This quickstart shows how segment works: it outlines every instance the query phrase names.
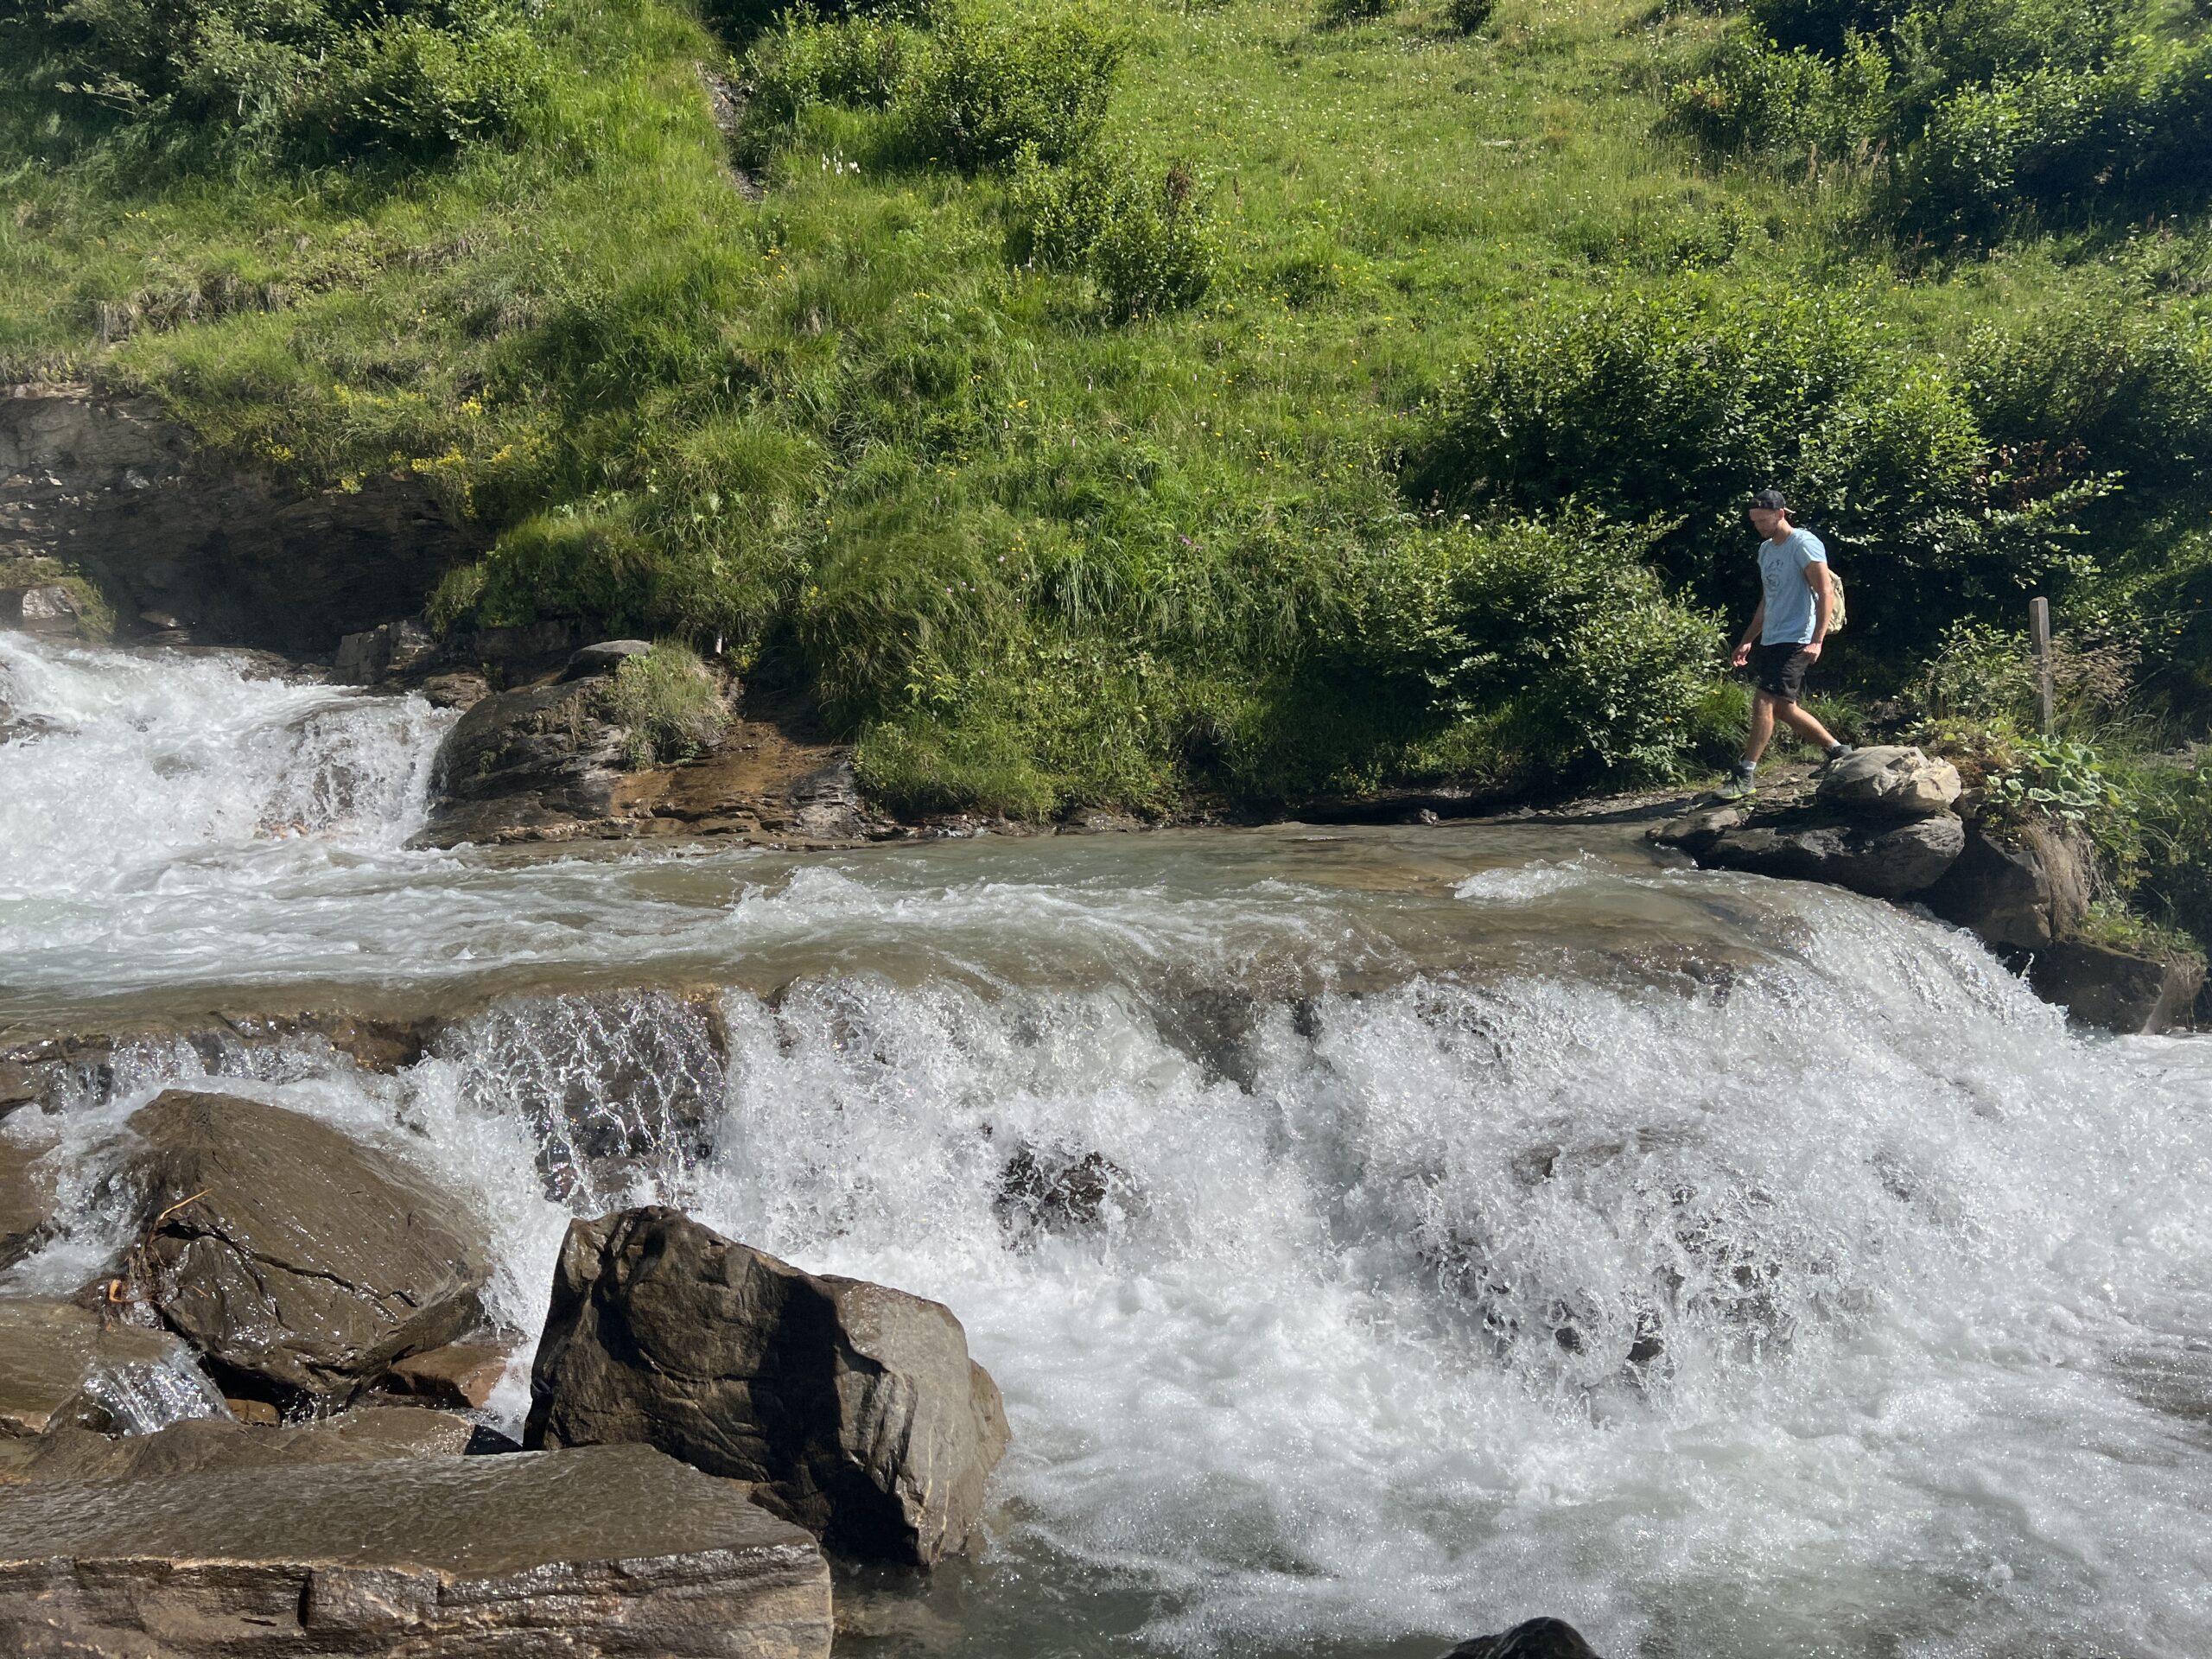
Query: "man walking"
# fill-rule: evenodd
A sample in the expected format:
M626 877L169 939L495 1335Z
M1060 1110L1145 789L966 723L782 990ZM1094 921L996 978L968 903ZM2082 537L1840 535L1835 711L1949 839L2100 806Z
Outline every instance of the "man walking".
M1779 490L1764 489L1751 495L1746 507L1751 522L1764 537L1758 552L1764 595L1731 660L1739 669L1756 658L1753 702L1745 749L1731 778L1716 793L1720 799L1742 799L1756 792L1755 770L1771 737L1777 719L1823 749L1831 762L1850 750L1800 705L1806 674L1821 655L1833 612L1834 594L1823 543L1809 531L1791 524L1787 500Z

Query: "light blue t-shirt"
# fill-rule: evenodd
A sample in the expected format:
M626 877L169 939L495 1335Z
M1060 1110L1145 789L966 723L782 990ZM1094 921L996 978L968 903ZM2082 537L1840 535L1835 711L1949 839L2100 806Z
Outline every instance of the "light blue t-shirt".
M1816 617L1815 594L1803 572L1812 562L1826 563L1825 545L1807 530L1796 528L1780 542L1763 540L1758 550L1765 606L1761 644L1808 643L1813 636Z

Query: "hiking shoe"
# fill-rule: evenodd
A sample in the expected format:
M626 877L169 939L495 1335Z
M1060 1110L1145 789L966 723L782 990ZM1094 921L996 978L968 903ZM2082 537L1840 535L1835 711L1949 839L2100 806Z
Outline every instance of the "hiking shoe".
M1713 791L1713 798L1725 802L1740 801L1756 796L1757 785L1753 779L1736 773Z
M1844 742L1840 742L1826 752L1822 767L1823 772L1855 752L1855 746Z

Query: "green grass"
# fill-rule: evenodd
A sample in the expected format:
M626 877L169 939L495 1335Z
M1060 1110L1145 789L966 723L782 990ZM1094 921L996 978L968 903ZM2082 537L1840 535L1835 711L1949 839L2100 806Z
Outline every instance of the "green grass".
M556 613L729 651L734 667L797 674L859 745L861 779L891 804L1046 816L1077 801L1166 812L1196 790L1260 802L1443 776L1531 788L1603 774L1610 752L1544 728L1490 681L1378 671L1340 639L1347 614L1383 632L1413 624L1368 600L1435 562L1433 524L1399 486L1434 398L1482 342L1656 283L1836 291L1872 313L1901 353L1957 365L2070 302L2142 308L2200 339L2212 285L2212 245L2193 219L2024 238L1955 259L1895 245L1869 222L1869 181L1844 168L1802 175L1708 154L1669 123L1666 92L1727 22L1640 0L1506 0L1471 34L1438 4L1405 3L1370 19L1290 0L1117 7L1127 47L1099 142L1141 180L1186 165L1209 219L1213 279L1187 308L1119 321L1090 273L1015 264L1020 227L1009 175L904 151L886 111L815 105L767 147L762 202L736 192L696 70L732 48L671 0L549 0L540 21L551 78L513 143L469 144L440 164L303 169L243 162L142 182L112 144L0 173L0 373L79 378L158 395L213 442L306 484L343 487L394 467L416 472L502 535L487 563L449 580L433 614L500 623ZM2175 526L2140 512L2099 520L2090 552L2139 588L2173 558ZM1686 760L1713 747L1711 689L1669 739ZM1741 609L1746 589L1721 580L1683 597ZM1064 16L1066 7L1005 2L995 16ZM1665 770L1657 748L1611 766Z

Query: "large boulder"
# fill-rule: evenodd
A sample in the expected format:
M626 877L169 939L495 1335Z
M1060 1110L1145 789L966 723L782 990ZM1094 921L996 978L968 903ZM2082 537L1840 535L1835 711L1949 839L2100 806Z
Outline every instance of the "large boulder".
M1924 891L1943 875L1958 858L1966 842L1963 823L1954 815L1873 823L1795 813L1770 822L1754 821L1702 836L1694 855L1700 865L1789 879L1826 882L1873 897L1895 899Z
M1592 1648L1573 1626L1555 1618L1540 1618L1522 1623L1504 1632L1475 1638L1452 1649L1445 1659L1599 1659Z
M429 845L449 846L466 842L489 842L534 831L556 830L610 816L614 781L621 775L624 732L601 712L601 687L590 677L497 693L474 702L443 740L433 763L431 816L422 839Z
M219 1398L197 1373L188 1349L172 1335L123 1323L111 1313L45 1297L0 1300L0 1439L42 1435L70 1426L104 1431L155 1427L130 1420L135 1401L159 1392L157 1382L180 1396L183 1409L210 1415L221 1410Z
M1820 802L1838 810L1906 818L1931 817L1948 811L1961 793L1961 779L1955 766L1945 760L1931 760L1919 748L1895 746L1874 746L1856 750L1831 764L1822 773L1815 794Z
M826 1659L831 1643L830 1573L814 1540L753 1503L739 1486L703 1475L641 1446L486 1458L397 1458L310 1466L270 1466L94 1484L25 1484L0 1490L0 1652L40 1659L122 1654L137 1659L335 1659L339 1655L464 1659L558 1654L605 1659Z
M1970 930L1989 944L2017 950L2039 950L2076 931L2087 916L2092 889L2093 855L2079 834L2066 834L2040 824L2026 824L1999 837L1978 823L1967 825L1962 854L1943 877L1922 897L1937 916Z
M54 1428L40 1440L12 1443L29 1454L0 1467L0 1484L35 1481L83 1482L157 1478L237 1468L364 1461L397 1457L461 1456L476 1428L468 1419L445 1411L403 1406L360 1407L313 1423L261 1428L220 1417L182 1421L150 1433L113 1437L76 1427Z
M129 1120L144 1147L122 1174L146 1217L143 1243L131 1255L125 1294L143 1298L244 1391L346 1399L404 1355L454 1341L481 1319L478 1292L488 1275L489 1244L459 1205L396 1162L321 1122L275 1106L217 1094L170 1090Z
M535 1448L642 1441L715 1474L756 1483L760 1499L849 1556L927 1566L964 1547L977 1529L985 1480L1007 1441L998 1389L969 1355L962 1325L942 1304L865 1281L810 1274L715 1233L669 1208L650 1207L572 1224L556 1268L551 1306L534 1366L525 1445Z
M2065 940L2037 954L2029 964L2029 981L2040 997L2065 1007L2075 1019L2123 1034L2152 1034L2188 1020L2205 981L2204 964L2190 959L2146 956L2082 940Z

